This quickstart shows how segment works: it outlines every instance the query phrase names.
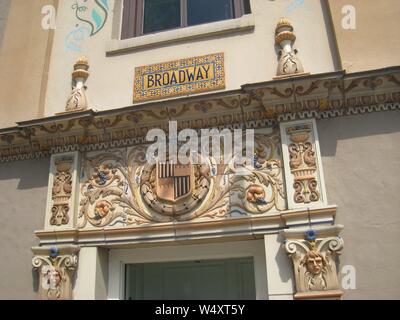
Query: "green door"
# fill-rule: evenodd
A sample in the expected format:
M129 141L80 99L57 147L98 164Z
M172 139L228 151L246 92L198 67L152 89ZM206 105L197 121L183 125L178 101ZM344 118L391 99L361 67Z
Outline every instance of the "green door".
M181 300L190 299L197 300L201 299L216 300L226 299L239 300L248 300L255 299L255 287L253 258L240 258L236 259L212 260L163 263L138 264L126 265L125 298L132 300Z

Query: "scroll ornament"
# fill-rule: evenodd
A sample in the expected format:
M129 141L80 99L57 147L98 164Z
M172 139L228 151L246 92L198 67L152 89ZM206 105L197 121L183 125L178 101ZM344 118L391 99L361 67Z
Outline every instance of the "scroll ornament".
M317 166L316 165L316 156L313 144L309 141L310 139L311 125L305 124L287 128L287 133L292 143L288 146L290 158L290 162L289 163L291 172L294 177L293 189L295 190L294 195L294 203L306 203L315 202L320 199L320 193L318 189L318 183L316 177Z
M70 210L69 203L72 193L72 174L71 172L73 159L63 159L56 161L56 172L54 176L52 191L52 199L53 203L51 211L50 225L56 226L67 225L69 221L69 212Z
M178 221L191 221L197 219L206 219L225 218L229 216L229 204L245 214L263 214L273 210L284 210L284 193L282 173L282 162L277 150L280 145L280 138L276 135L255 134L256 152L254 156L254 168L247 170L248 174L244 175L235 174L239 168L235 167L233 159L229 164L219 165L212 156L197 162L202 164L174 165L166 163L150 165L145 160L146 146L139 146L127 150L122 149L87 156L85 160L83 181L81 188L80 209L78 219L78 228L83 229L89 224L94 227L140 225L150 223L162 223Z

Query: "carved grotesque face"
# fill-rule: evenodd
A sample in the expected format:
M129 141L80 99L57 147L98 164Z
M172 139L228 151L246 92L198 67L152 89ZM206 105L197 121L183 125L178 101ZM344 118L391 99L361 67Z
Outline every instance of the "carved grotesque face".
M324 266L324 262L323 258L321 254L315 251L310 251L307 255L305 261L306 267L309 272L314 275L319 275L322 271Z
M60 273L57 269L53 270L53 271L51 275L50 282L50 287L51 289L55 289L59 287L61 283L62 278Z
M42 271L43 275L44 273L42 285L43 289L47 289L47 290L51 289L54 290L58 288L61 284L62 280L62 277L60 272L61 271L56 268L52 266L45 266Z

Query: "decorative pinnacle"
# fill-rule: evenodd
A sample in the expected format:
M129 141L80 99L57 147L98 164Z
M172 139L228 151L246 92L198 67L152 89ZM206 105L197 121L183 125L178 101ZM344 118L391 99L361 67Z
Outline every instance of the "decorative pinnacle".
M296 40L296 36L293 32L294 29L288 19L284 18L280 18L280 19L277 24L275 32L275 41L277 45L280 45L284 40L288 40L292 42L292 43Z
M276 29L278 29L282 27L287 27L291 29L291 31L293 31L293 27L288 19L284 17L281 17L277 24Z
M89 76L89 71L88 73L89 65L87 57L83 56L79 58L74 65L74 70L72 74L73 81L74 80L76 80L78 78L83 78L85 81Z

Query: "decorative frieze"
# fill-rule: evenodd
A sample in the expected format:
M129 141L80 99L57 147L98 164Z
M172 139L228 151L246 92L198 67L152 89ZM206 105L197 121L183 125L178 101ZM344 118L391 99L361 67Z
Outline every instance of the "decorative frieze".
M77 180L78 182L77 176L78 172L77 168L78 164L78 153L76 152L63 154L53 155L51 159L49 181L48 199L47 208L45 228L66 228L73 227L74 223L74 215L76 187L78 187Z
M285 163L285 175L287 184L289 208L302 207L309 207L315 205L327 204L319 146L315 120L306 120L281 124L281 130L283 149L283 156Z
M34 255L32 262L34 269L37 270L39 278L39 286L38 291L40 299L45 300L69 300L73 298L72 289L74 273L78 266L78 258L79 246L60 246L58 247L44 248L42 247L32 248Z
M190 97L172 101L132 107L105 113L88 110L79 112L61 114L51 118L33 120L20 123L15 127L0 131L0 162L42 158L57 153L76 151L93 151L130 146L142 143L147 132L153 128L164 128L170 118L179 122L179 129L188 128L198 129L207 128L241 128L244 123L247 128L260 128L269 127L283 121L314 118L320 119L375 112L400 110L399 68L381 69L379 76L366 74L358 75L346 74L339 72L327 75L315 75L311 78L305 76L278 80L264 84L245 84L240 92L228 92L223 95L206 95L199 97Z
M283 232L286 239L284 245L284 249L292 261L296 287L296 293L294 297L298 299L319 298L338 298L343 294L339 289L339 284L336 266L336 258L340 253L344 245L343 239L338 235L343 228L342 226L334 226L332 227L324 227L316 229L301 230L289 229Z

